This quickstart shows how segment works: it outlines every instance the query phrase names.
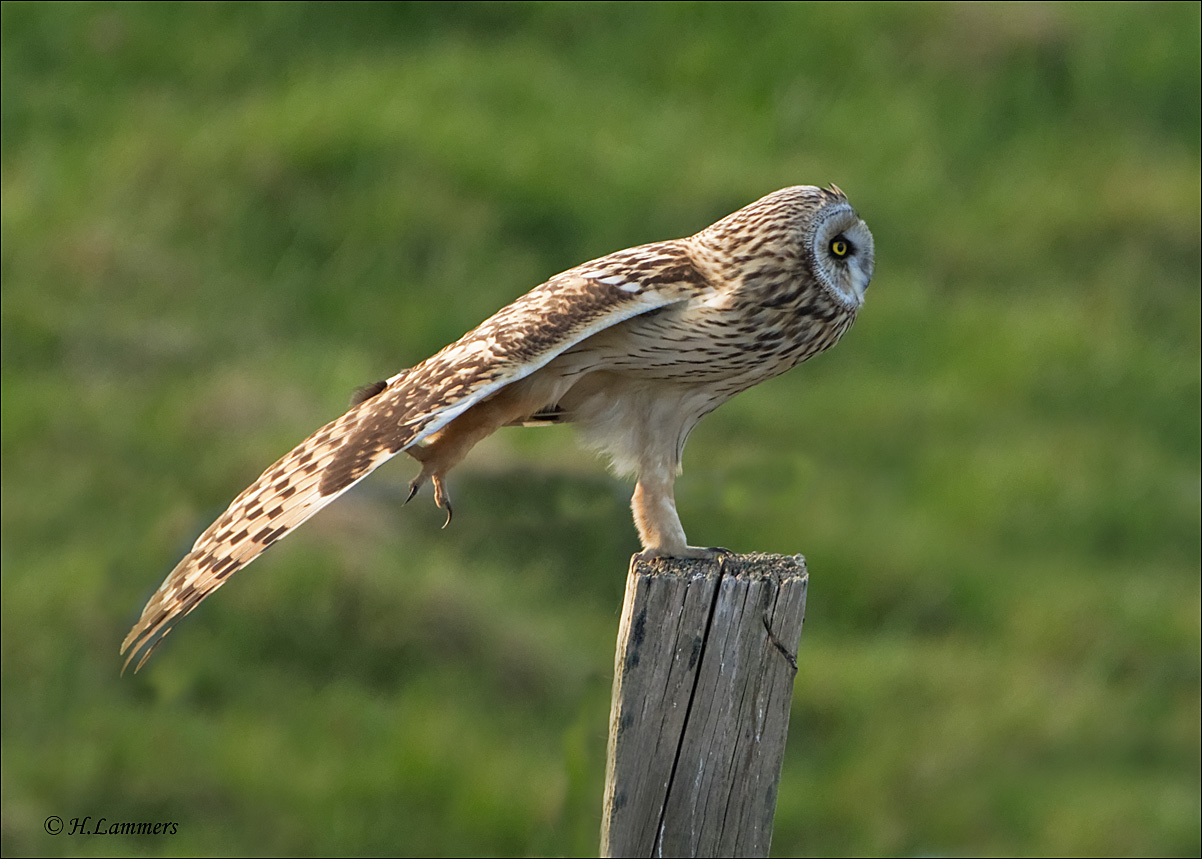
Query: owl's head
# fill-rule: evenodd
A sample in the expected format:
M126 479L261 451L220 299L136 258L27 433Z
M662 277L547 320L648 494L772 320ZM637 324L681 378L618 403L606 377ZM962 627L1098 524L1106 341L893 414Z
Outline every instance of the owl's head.
M741 284L740 290L758 306L781 308L809 301L816 289L837 305L853 313L862 305L874 268L873 236L840 189L832 185L828 190L814 186L794 186L771 193L700 232L693 238L725 268L724 279Z
M857 309L863 304L865 293L874 271L874 248L873 237L865 222L858 216L841 190L832 185L829 190L812 187L785 190L803 190L811 205L803 207L808 211L799 221L801 250L813 276L832 298L849 309Z

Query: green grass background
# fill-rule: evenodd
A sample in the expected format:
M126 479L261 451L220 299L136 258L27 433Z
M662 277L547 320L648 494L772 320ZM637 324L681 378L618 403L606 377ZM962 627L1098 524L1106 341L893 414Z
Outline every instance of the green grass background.
M876 234L877 272L859 321L835 351L735 399L694 432L676 494L693 542L808 555L812 581L773 845L774 854L1200 854L1200 7L1197 3L1068 5L518 4L3 4L2 8L2 318L3 852L7 855L232 854L594 854L597 847L613 648L628 556L637 549L624 485L573 443L571 429L507 430L480 446L452 476L457 519L446 531L428 499L401 509L412 462L390 464L232 582L185 622L140 675L119 677L118 645L150 593L198 534L266 465L343 409L351 389L421 360L554 272L622 247L690 233L777 187L838 182ZM177 822L174 836L91 838L44 834L46 816Z

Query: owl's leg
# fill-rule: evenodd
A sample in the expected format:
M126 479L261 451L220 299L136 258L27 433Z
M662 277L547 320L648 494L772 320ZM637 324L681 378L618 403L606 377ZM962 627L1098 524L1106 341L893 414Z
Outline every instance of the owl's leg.
M546 404L532 397L527 389L519 386L510 386L491 398L474 406L418 445L406 449L406 453L423 464L420 473L411 481L409 495L406 501L411 500L427 481L433 484L435 504L448 513L443 528L450 523L452 516L451 502L444 481L446 473L463 459L474 445L501 427L524 419Z
M728 552L724 549L689 546L674 501L674 485L684 445L690 430L705 413L715 407L715 397L707 390L683 385L643 380L626 375L601 371L588 374L557 401L580 427L586 443L608 454L616 473L638 475L630 507L643 548L638 557L712 558Z
M637 556L643 559L659 557L694 558L711 558L729 551L721 548L706 548L689 546L675 506L674 495L675 468L665 472L660 469L641 472L634 491L631 504L635 522L644 550Z
M411 501L424 484L428 481L432 483L434 490L434 499L436 506L446 511L447 517L442 527L449 525L453 514L449 496L442 478L452 465L457 463L458 459L448 465L435 459L435 454L431 454L431 445L415 446L406 449L406 453L423 464L423 468L409 484L409 493L404 503ZM466 449L458 458L460 459L467 453Z

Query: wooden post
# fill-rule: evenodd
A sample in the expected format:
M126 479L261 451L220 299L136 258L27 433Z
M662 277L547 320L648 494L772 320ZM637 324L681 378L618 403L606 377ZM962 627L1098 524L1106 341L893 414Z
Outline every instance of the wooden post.
M803 556L725 555L712 560L632 559L618 636L602 827L601 856L767 856L784 751L808 577Z

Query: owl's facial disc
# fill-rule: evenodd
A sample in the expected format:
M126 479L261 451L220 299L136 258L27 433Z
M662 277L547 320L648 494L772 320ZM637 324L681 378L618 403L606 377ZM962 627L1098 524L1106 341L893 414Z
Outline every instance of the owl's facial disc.
M842 304L853 309L861 306L874 269L874 254L873 237L867 226L846 203L834 203L817 212L809 238L810 257L814 262L814 274L824 287Z

